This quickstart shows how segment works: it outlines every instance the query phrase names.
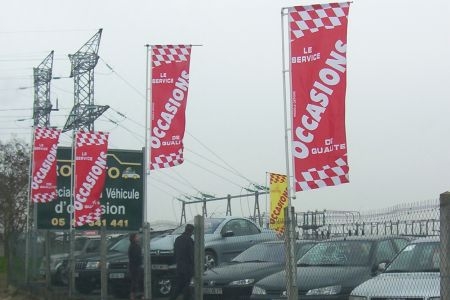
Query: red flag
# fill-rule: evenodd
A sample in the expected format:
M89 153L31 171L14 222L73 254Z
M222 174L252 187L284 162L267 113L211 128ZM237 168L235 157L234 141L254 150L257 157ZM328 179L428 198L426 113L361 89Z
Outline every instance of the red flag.
M349 10L349 2L293 7L289 8L291 85L292 130L292 150L296 183L295 187L296 191L300 191L335 185L348 182L347 146L346 142L345 123L346 65L347 25L347 18Z
M151 50L152 72L152 93L151 144L150 169L166 168L179 165L184 162L183 153L183 141L185 129L185 112L188 94L189 76L189 71L191 46L183 45L165 45L163 46L153 46Z
M82 226L88 223L100 220L101 214L100 198L103 190L106 177L107 165L108 133L98 132L88 132L80 131L76 133L75 164L76 175L75 176L74 199L74 222L75 226Z
M55 129L36 127L34 133L33 157L32 168L31 195L32 202L39 203L47 203L57 198L56 187L57 189L57 162L56 157L58 140L59 140L60 131Z

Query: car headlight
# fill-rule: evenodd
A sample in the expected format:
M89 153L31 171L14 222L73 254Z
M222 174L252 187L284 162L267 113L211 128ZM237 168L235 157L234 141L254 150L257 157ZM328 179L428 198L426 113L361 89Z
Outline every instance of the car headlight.
M87 269L98 269L100 266L100 262L98 261L89 261L88 263L87 261L86 268Z
M255 280L253 279L241 279L243 280L238 280L230 282L229 285L232 286L237 286L248 285L253 284Z
M252 290L252 294L259 295L264 295L266 294L266 290L257 286L254 286Z
M367 300L367 297L360 296L356 296L350 295L349 298L349 300Z
M306 294L307 295L334 295L339 294L341 290L341 286L340 285L336 285L334 286L330 286L314 289L309 290Z

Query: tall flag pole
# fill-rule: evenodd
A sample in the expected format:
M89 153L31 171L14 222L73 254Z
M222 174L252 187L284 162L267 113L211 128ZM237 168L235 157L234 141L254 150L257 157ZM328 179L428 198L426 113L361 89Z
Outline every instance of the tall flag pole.
M336 185L348 182L347 148L345 130L346 56L347 34L347 19L350 2L289 7L282 10L283 73L283 85L285 112L286 164L288 180L288 207L291 208L291 199L295 197L295 192ZM287 295L289 299L298 300L298 291L296 280L296 269L293 259L293 245L292 236L288 234L287 243L290 251L287 252ZM287 120L286 73L290 74L290 124ZM289 35L285 38L284 31L284 16L288 16ZM289 61L286 61L284 43L289 41ZM289 172L292 164L293 178L291 180ZM290 180L294 182L292 198ZM288 138L288 126L290 130L290 142ZM289 156L289 148L293 154ZM290 218L290 212L286 218Z
M183 141L185 130L185 113L187 101L189 81L189 71L191 51L191 45L155 45L151 47L151 97L152 109L150 137L150 169L168 168L182 164L184 160L183 153L184 148Z
M74 227L86 225L86 224L101 220L102 212L100 201L106 178L107 169L108 133L100 132L90 132L81 130L76 133L75 142L75 167L76 171L75 175L74 194Z
M349 182L348 174L349 170L347 159L347 149L345 125L346 65L347 39L347 17L349 12L350 2L324 4L293 7L289 8L291 88L292 129L292 152L296 191L301 191L336 185Z

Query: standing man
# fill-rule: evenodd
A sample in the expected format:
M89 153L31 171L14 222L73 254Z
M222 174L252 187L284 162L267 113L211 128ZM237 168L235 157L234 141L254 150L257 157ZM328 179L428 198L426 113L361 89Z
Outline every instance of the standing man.
M177 269L176 270L176 285L169 300L175 300L182 292L183 294L184 300L189 300L190 298L189 284L194 274L194 242L192 238L192 235L194 231L194 226L191 224L187 224L185 227L185 231L179 236L176 239L174 245L174 251L176 262Z
M128 250L129 265L130 283L130 300L134 300L138 289L141 276L142 252L141 248L139 244L138 235L135 233L131 233L129 238L130 244Z

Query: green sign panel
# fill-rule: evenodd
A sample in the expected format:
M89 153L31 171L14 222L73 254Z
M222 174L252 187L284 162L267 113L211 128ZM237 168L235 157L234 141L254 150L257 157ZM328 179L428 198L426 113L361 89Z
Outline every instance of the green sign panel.
M100 200L102 209L102 219L96 222L80 227L75 228L82 230L98 230L102 225L106 226L107 230L116 231L126 230L127 231L136 231L142 226L143 214L143 185L144 179L143 152L131 150L108 150L107 161L108 170L104 189ZM57 190L58 198L50 203L41 203L37 204L37 223L38 229L53 230L68 230L72 212L71 199L72 163L71 159L72 155L71 148L63 147L59 147L57 155Z

